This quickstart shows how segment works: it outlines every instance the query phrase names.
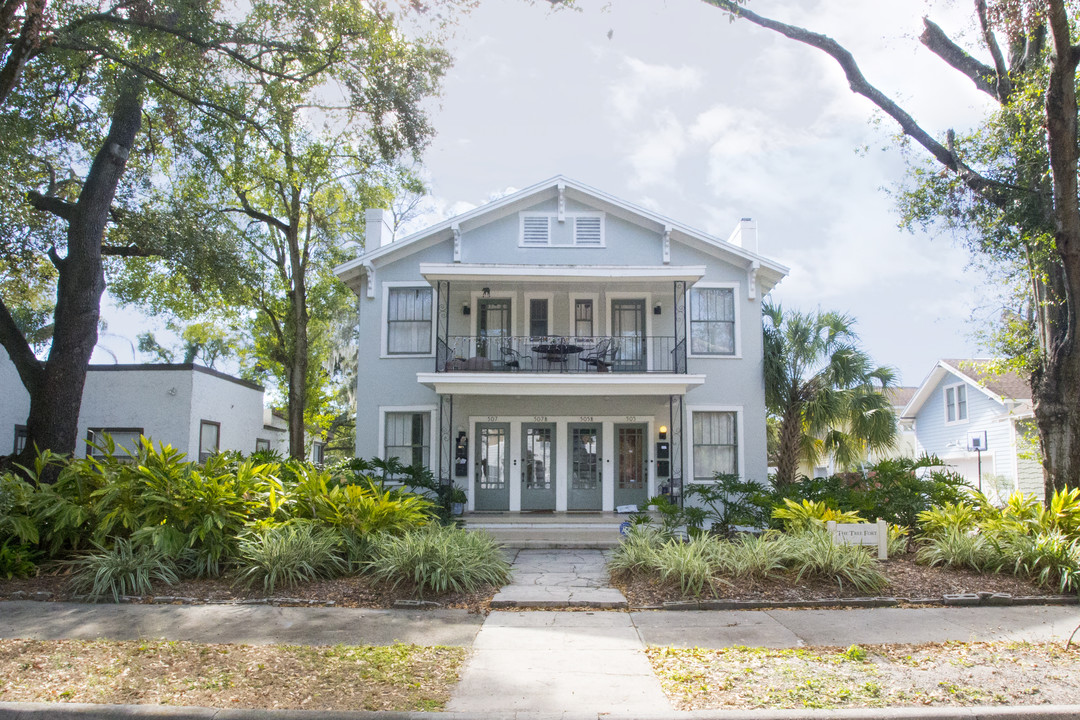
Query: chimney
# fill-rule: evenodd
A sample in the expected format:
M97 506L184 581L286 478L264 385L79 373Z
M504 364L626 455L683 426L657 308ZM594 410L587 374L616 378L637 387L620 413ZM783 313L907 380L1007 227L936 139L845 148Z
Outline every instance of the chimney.
M758 253L757 224L750 218L742 218L728 239L728 242L750 252L754 253Z
M365 248L369 250L389 244L393 241L393 231L387 221L386 212L380 208L368 208L365 213Z

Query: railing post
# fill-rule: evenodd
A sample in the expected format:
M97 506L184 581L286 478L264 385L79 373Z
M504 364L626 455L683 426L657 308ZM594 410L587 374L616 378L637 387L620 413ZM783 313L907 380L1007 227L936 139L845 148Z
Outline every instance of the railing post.
M669 399L671 440L670 447L671 474L670 479L672 495L677 497L678 505L683 506L684 472L684 412L682 395L671 395Z
M673 358L673 372L683 374L687 373L687 342L686 303L686 282L682 280L675 280L674 285L674 330L675 344Z
M448 342L449 320L449 281L441 280L436 283L437 306L436 323L436 335L435 372L445 372L450 356Z

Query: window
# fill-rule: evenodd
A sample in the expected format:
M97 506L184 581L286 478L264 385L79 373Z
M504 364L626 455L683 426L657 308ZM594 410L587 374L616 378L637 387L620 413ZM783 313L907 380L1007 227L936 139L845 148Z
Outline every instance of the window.
M735 308L733 288L695 288L690 289L690 325L691 355L735 355Z
M549 325L548 316L549 304L547 299L530 299L529 304L529 333L530 337L543 337L549 335Z
M256 441L255 452L267 452L271 450L271 443L269 439L257 438Z
M385 416L385 459L396 457L405 466L419 465L430 468L430 412L387 412Z
M432 320L432 288L388 288L387 326L387 354L429 354L431 350Z
M729 411L696 411L692 413L693 433L693 462L694 482L712 482L717 473L738 474L738 450L736 413Z
M106 434L111 438L115 448L115 456L124 457L126 453L134 454L138 448L140 437L143 433L143 428L104 427L106 428L88 428L87 438L88 442L87 457L104 457L105 453L94 445L107 448Z
M325 460L325 453L326 443L317 440L312 442L312 455L311 459L314 464L324 464Z
M946 423L962 422L967 421L968 417L966 393L966 386L964 383L945 387L945 417Z
M24 425L15 425L14 430L14 438L13 453L16 455L20 454L24 449L29 436L28 431L28 427Z
M593 308L594 310L593 300L589 299L575 299L574 320L574 336L582 338L594 336Z
M199 457L199 462L205 462L212 455L219 451L220 429L220 423L206 420L202 420L200 426Z

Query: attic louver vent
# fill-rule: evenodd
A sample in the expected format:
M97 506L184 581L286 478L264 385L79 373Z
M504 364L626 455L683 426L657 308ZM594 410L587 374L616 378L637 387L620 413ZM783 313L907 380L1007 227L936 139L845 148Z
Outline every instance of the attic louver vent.
M550 221L548 217L544 216L524 216L523 221L523 240L522 244L528 246L541 245L546 246L550 243L549 232Z
M600 217L582 216L575 219L575 236L574 241L576 245L583 246L602 246L602 222Z

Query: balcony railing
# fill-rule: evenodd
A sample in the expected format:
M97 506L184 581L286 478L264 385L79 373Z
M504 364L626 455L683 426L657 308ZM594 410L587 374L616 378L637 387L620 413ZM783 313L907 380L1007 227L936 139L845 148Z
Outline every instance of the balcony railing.
M686 373L684 343L667 336L646 337L537 337L449 336L444 346L440 339L436 372L622 373Z

